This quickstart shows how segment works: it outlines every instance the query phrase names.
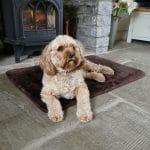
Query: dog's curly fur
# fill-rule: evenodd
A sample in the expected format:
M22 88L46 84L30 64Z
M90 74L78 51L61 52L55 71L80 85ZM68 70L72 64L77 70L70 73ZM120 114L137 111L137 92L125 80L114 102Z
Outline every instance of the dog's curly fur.
M40 63L39 61L40 66L43 70L43 77L42 81L43 85L42 89L41 94L42 101L46 103L48 110L48 115L50 119L54 122L58 122L63 120L63 113L61 105L58 99L59 97L63 97L69 99L76 97L77 101L77 116L81 122L86 122L92 120L93 115L92 114L90 103L89 91L85 82L84 79L85 78L93 79L99 82L104 82L105 78L103 74L113 75L114 71L109 67L104 66L95 64L85 59L83 55L84 48L82 44L78 41L69 36L65 35L60 35L57 37L46 46L42 53L40 57Z

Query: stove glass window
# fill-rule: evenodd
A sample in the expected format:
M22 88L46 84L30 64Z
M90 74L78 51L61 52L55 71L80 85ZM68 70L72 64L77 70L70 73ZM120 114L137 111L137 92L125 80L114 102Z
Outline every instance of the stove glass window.
M56 11L55 7L52 3L44 1L33 1L35 2L28 3L28 5L24 8L23 15L23 20L24 30L54 30L56 26Z

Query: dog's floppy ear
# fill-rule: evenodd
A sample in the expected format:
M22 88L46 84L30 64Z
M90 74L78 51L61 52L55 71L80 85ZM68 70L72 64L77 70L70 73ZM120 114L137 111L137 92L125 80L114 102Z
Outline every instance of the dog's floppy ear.
M85 50L85 49L83 45L80 41L76 40L76 42L80 51L81 55L84 56Z
M51 50L49 45L47 45L44 49L40 57L39 64L41 68L46 74L51 75L55 75L56 73L56 69L51 60L50 52Z

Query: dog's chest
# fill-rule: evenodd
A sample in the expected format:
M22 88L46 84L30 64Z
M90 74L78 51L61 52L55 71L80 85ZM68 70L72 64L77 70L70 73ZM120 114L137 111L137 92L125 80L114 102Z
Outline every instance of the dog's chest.
M80 86L84 81L83 75L82 71L78 71L73 73L67 74L64 73L58 74L52 78L51 79L50 83L49 84L49 88L54 95L58 97L63 97L69 99L74 98L75 96L75 91L76 87Z

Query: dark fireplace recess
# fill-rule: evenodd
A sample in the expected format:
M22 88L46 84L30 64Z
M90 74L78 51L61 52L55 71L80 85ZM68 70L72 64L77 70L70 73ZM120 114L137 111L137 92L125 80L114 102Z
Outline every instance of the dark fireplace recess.
M16 62L20 62L20 57L24 55L29 55L33 53L35 51L41 51L44 45L48 43L51 40L55 38L58 34L62 34L63 32L63 4L62 0L1 0L4 25L5 31L5 42L6 42L13 45L15 54L15 58Z

